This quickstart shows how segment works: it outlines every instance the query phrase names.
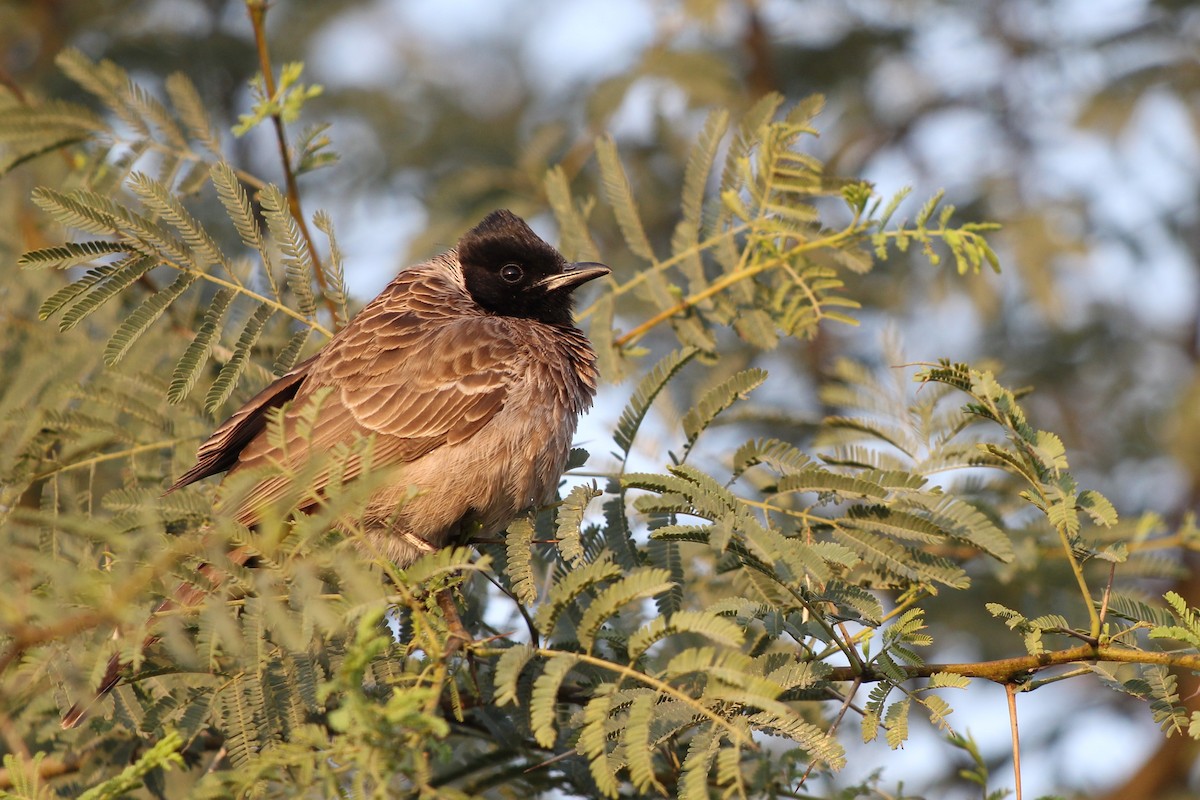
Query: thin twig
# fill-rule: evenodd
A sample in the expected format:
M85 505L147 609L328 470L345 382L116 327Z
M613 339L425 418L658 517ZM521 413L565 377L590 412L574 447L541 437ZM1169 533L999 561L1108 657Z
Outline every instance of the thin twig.
M510 599L527 626L530 637L530 642L536 646L541 644L540 637L534 621L522 603L517 599L515 595L511 592L489 573L485 572L482 575L490 584L503 594Z
M1005 687L1008 705L1012 741L1013 763L1015 786L1015 800L1022 800L1022 792L1018 722L1016 703L1016 694L1020 688L1014 683L1008 683Z
M86 467L91 467L99 463L130 457L140 453L165 449L173 447L195 437L179 437L170 439L136 445L119 451L103 453L77 462L61 465L42 473L35 475L33 480L44 480L55 475Z
M1101 623L1102 625L1106 617L1110 601L1113 584L1115 577L1116 561L1110 563L1110 573L1103 592L1100 608L1098 614Z
M681 300L672 307L665 309L615 340L613 345L620 347L634 343L651 329L729 288L735 284L785 264L790 260L804 253L837 246L843 241L861 233L861 226L854 224L836 233L816 239L804 241L776 256L755 264L740 264L737 269L718 278L702 290ZM747 260L752 247L748 246L743 252L743 263ZM820 305L813 305L819 311Z
M565 654L550 648L538 647L534 649L535 654L547 659L565 656L582 663L608 671L637 682L679 701L710 721L725 728L728 735L739 745L755 749L759 746L747 733L724 717L670 683L635 668L584 653L573 653ZM484 652L485 655L498 655L499 651Z
M1090 634L1093 640L1098 640L1102 629L1101 619L1094 602L1081 565L1074 552L1069 532L1064 524L1057 524L1055 528L1060 538L1060 542L1068 564L1071 569L1087 610L1090 621ZM1042 499L1044 508L1050 508L1051 504L1040 485L1034 484L1034 488Z
M284 172L288 207L308 248L314 269L314 275L325 306L335 324L338 317L336 305L329 294L324 269L317 251L302 209L296 176L292 166L282 116L278 112L271 115ZM275 97L276 85L272 70L265 32L265 19L268 7L266 0L246 0L246 5L253 29L256 47L267 97Z
M291 317L304 324L310 326L313 331L332 337L333 332L321 325L317 319L309 319L299 312L271 298L248 289L243 286L225 280L214 274L195 270L185 266L164 260L164 264L172 266L182 272L187 272L195 275L200 279L205 280L241 294L250 299L267 305L279 312Z
M847 691L844 700L838 713L827 730L827 736L833 737L847 712L852 706L854 697L861 685L861 681L855 681ZM797 787L803 786L818 763L815 758L810 763L806 770L798 782Z
M844 622L837 622L837 629L842 633L843 639L846 643L845 651L849 657L852 665L857 667L861 671L865 666L863 661L854 645L855 639L849 632Z
M0 85L8 90L21 105L28 105L28 101L24 92L17 82L5 68L3 64L0 64Z
M29 106L30 102L19 84L1 63L0 65L0 85L7 89L13 96L16 101L23 106ZM71 155L68 151L67 147L75 141L74 140L56 148L66 164L70 168L72 164L72 159Z
M750 223L743 223L731 227L703 241L697 243L675 254L669 258L657 262L649 269L640 272L627 282L614 286L609 294L618 297L634 289L646 281L654 274L663 272L693 256L713 248L725 238L736 236L750 229ZM583 320L593 315L598 303L593 304L575 315L577 320Z

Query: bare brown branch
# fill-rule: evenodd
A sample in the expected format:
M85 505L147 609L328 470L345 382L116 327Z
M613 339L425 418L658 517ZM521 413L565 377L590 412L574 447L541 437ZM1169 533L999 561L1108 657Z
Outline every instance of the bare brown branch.
M1200 655L1149 651L1112 645L1097 645L1085 644L1070 649L982 662L928 664L903 668L908 678L927 678L937 673L947 673L988 680L1003 685L1021 682L1036 673L1047 668L1092 662L1114 662L1164 666L1200 671ZM853 667L836 667L827 676L833 681L851 681L860 680L866 684L888 679L881 671L869 668L858 674Z

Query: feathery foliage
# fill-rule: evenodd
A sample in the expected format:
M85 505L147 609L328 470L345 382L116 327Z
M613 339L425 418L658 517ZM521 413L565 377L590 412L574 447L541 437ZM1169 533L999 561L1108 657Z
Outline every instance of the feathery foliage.
M180 73L167 78L161 99L114 64L66 50L58 64L100 109L55 100L5 106L0 118L0 173L32 168L66 147L70 176L33 190L47 235L19 256L22 317L0 348L0 519L10 553L0 645L0 686L7 729L30 753L5 757L7 784L18 798L57 793L104 798L135 789L200 796L492 797L520 792L585 796L772 797L816 793L846 761L841 718L857 714L862 739L902 747L916 713L975 756L974 782L988 778L972 742L950 729L951 704L936 691L963 688L970 679L1029 684L1043 667L1082 663L1115 689L1143 699L1164 731L1200 737L1166 665L1200 668L1200 616L1175 594L1159 604L1141 581L1170 569L1153 557L1161 520L1123 524L1104 496L1076 484L1061 439L1037 425L994 372L943 360L909 373L841 359L820 382L821 419L800 418L785 368L827 322L855 324L862 273L916 244L932 267L949 254L961 274L997 264L984 224L958 224L938 193L909 222L894 222L905 194L880 199L867 184L834 176L806 148L823 101L764 96L743 113L709 112L681 171L680 201L666 232L652 221L616 138L600 135L584 173L551 164L537 178L568 257L599 258L589 218L599 208L616 223L609 263L632 261L585 311L609 391L629 395L613 426L614 459L588 465L600 483L566 485L558 509L516 519L499 542L445 548L400 571L372 548L355 521L381 476L370 471L372 441L342 444L303 466L274 465L292 488L250 531L214 510L212 484L160 494L189 463L196 442L231 403L286 370L350 318L342 257L328 213L311 218L328 246L315 247L294 186L295 174L333 162L324 126L312 127L281 153L291 180L281 189L234 165L196 87ZM967 594L1052 560L1078 589L1078 609L977 602L981 620L1019 635L1029 661L928 665L942 634L932 598ZM300 65L286 66L273 93L263 75L238 130L293 120L320 88L300 84ZM320 469L342 474L350 459L365 464L359 479L333 482L311 514L294 511ZM438 591L456 592L476 641L461 645ZM251 482L236 474L220 491L235 499ZM92 699L104 678L119 678L112 692ZM63 731L57 720L70 711L83 722ZM1200 541L1192 525L1178 540Z

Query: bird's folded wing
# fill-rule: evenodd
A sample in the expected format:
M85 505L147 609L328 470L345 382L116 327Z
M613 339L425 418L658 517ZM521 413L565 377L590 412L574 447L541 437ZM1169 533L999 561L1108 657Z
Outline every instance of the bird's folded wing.
M238 459L237 470L273 464L295 469L307 462L311 453L327 454L338 445L373 437L370 464L372 468L388 467L410 462L443 445L463 442L477 432L503 408L518 365L519 350L508 336L503 321L495 317L465 316L431 322L408 314L374 314L369 324L349 329L315 359L293 403L285 410L282 436L259 435L244 448ZM265 479L247 496L238 499L238 517L252 523L258 509L279 499L288 490L289 479L283 476ZM322 469L306 480L312 496L319 496L334 477L344 481L358 476L365 466L361 455L352 455L335 469ZM305 406L314 401L319 404L315 412Z
M176 480L168 489L169 493L206 477L226 471L236 464L240 453L266 426L267 415L274 409L284 405L295 396L315 358L307 360L263 389L216 429L199 447L195 465Z

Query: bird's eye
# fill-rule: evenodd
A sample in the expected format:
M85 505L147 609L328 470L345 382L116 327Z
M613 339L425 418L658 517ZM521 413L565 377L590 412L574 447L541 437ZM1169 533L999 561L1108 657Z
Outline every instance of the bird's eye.
M523 276L523 270L518 264L509 263L502 267L499 274L504 281L511 284L519 282Z

